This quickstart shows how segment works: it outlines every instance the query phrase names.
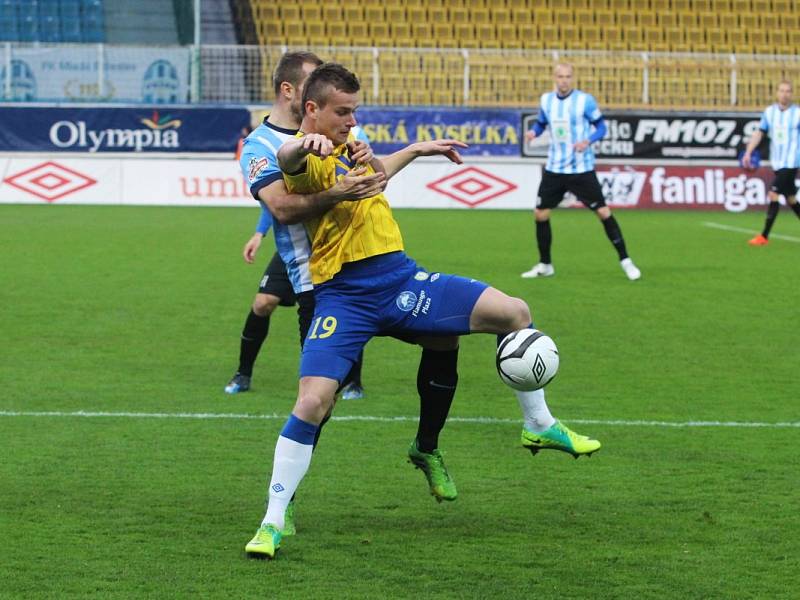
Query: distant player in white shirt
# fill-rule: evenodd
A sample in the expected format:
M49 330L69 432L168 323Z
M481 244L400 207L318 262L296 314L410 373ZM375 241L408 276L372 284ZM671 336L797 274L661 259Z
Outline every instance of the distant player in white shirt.
M630 280L638 280L642 274L628 255L621 230L605 201L594 167L595 159L591 144L603 138L606 132L605 123L594 96L573 88L573 68L570 64L560 63L554 68L555 90L542 95L538 115L532 129L526 133L526 139L530 141L542 134L549 125L551 138L547 161L539 188L537 205L535 212L537 243L540 255L539 262L520 276L527 278L551 276L555 274L551 258L552 233L549 219L551 210L557 207L566 192L571 192L586 206L597 214L609 239L617 251L622 269Z
M797 187L795 182L800 161L800 107L792 103L792 84L788 81L784 80L779 83L777 91L777 103L770 106L763 113L759 127L752 136L742 159L743 166L750 169L753 165L752 154L762 140L765 133L770 137L770 162L775 174L768 195L769 200L765 225L762 233L747 242L753 246L762 246L767 244L770 231L777 217L780 207L779 198L782 194L791 208L800 219L800 204L796 201Z

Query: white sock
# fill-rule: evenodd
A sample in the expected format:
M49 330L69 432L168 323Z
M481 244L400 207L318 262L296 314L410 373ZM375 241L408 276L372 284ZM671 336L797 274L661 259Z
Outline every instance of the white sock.
M269 500L266 514L261 525L272 524L280 530L284 528L284 517L286 508L299 484L307 471L311 461L313 445L299 443L282 435L278 438L275 451L272 476L269 489Z
M524 420L525 428L536 433L540 433L550 427L556 422L554 418L551 414L545 400L544 390L540 389L531 392L515 391L517 397L523 414Z

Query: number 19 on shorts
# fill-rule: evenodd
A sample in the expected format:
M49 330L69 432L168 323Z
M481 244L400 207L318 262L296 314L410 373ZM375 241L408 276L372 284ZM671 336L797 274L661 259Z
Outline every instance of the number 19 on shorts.
M318 317L315 321L308 339L322 339L330 337L335 332L337 325L337 321L335 317L331 316L325 317ZM317 333L321 326L322 332Z

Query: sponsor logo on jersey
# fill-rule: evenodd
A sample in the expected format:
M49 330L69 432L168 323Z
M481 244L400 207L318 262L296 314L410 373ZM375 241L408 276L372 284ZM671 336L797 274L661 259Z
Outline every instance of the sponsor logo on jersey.
M431 297L427 296L426 295L425 291L421 291L418 299L413 309L412 314L416 318L421 311L423 315L424 314L428 314L432 301Z
M267 168L269 164L266 157L252 157L248 164L248 174L249 182L252 183L261 176L261 175Z
M414 308L417 301L417 297L415 293L410 291L402 291L398 296L396 300L396 304L399 309L404 312L410 311Z
M419 271L414 275L415 280L420 281L424 281L428 279L429 275L429 274L423 271Z

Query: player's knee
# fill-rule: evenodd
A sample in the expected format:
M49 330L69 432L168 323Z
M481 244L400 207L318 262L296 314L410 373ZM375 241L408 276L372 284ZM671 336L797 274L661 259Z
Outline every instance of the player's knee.
M277 307L280 301L278 297L270 294L263 294L259 293L256 296L252 305L252 309L255 314L261 317L265 317L271 315Z
M321 423L332 407L333 399L324 396L314 391L302 391L299 395L293 412L305 420L317 424Z
M509 297L505 312L508 327L507 331L522 329L529 326L532 321L530 310L526 302L520 298Z
M597 216L602 220L608 219L612 215L610 208L607 206L600 206L596 211Z

